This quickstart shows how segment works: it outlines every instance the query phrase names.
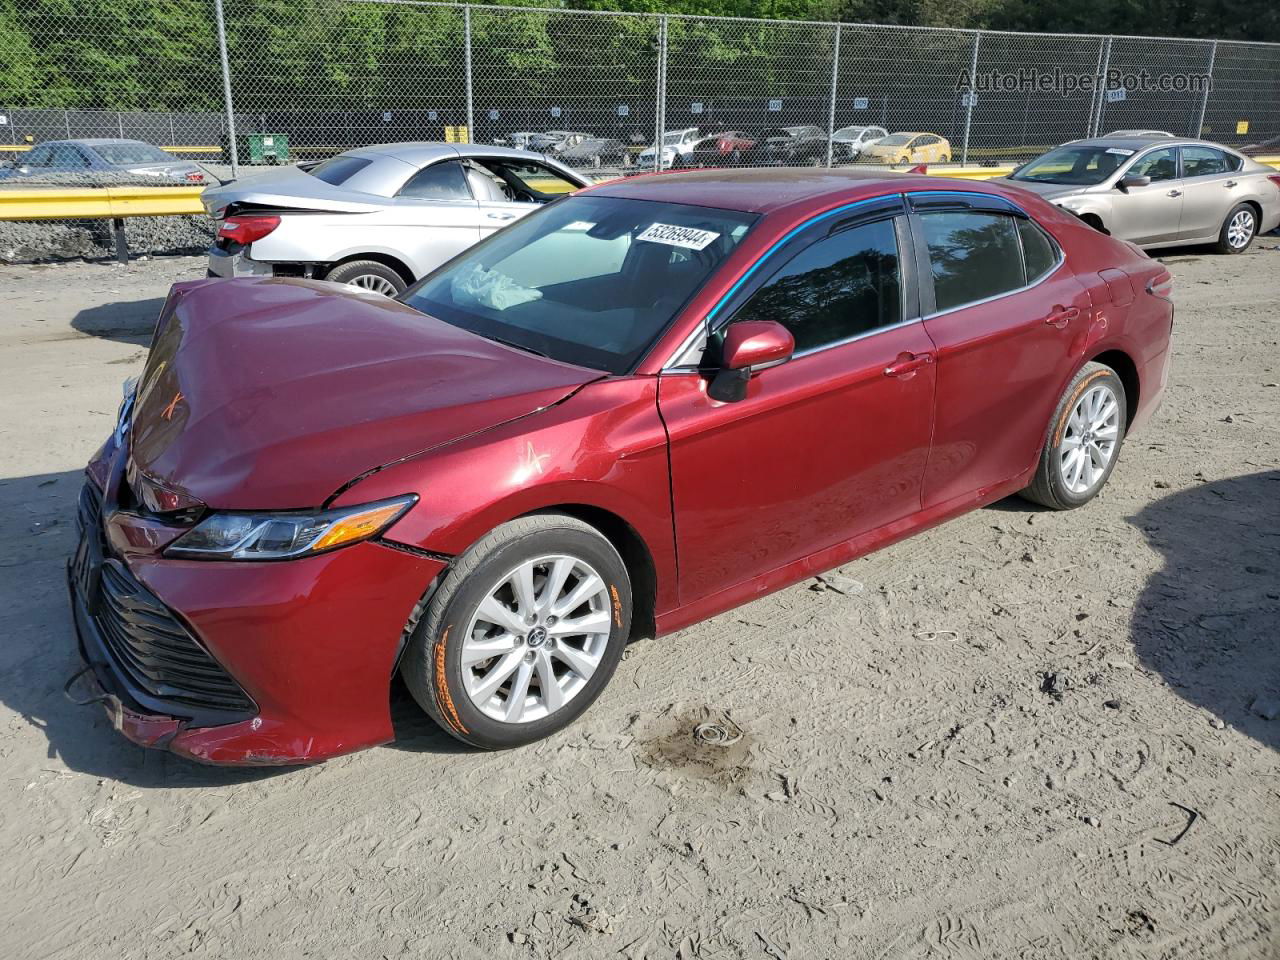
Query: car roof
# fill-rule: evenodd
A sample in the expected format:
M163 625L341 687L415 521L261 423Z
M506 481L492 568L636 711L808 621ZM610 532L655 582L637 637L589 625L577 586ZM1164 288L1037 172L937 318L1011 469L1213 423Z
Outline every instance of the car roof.
M482 156L507 156L524 159L544 159L542 155L523 150L497 145L430 142L405 142L360 147L345 152L350 155L369 157L390 157L415 166L421 166L443 158Z
M1181 138L1161 136L1133 136L1129 137L1100 137L1075 140L1064 145L1106 148L1118 146L1136 150L1141 150L1153 145L1167 146L1190 145L1199 145L1228 150L1232 149L1221 144L1195 138Z
M970 192L1009 196L1000 186L977 182L956 183L927 175L838 169L772 167L647 174L609 181L588 188L582 192L591 195L676 203L763 214L805 204L822 197L855 200L910 188L947 189L948 183Z
M79 145L92 147L119 144L139 144L148 146L152 145L140 140L124 138L77 138L73 139L49 140L40 142L34 146L57 145Z

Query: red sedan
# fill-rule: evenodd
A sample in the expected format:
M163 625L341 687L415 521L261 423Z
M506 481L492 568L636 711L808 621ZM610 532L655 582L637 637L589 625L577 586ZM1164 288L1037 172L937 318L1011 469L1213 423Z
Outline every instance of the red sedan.
M175 285L164 307L144 374L123 405L118 429L91 463L81 501L82 539L69 571L84 671L76 690L104 703L127 738L211 763L291 763L317 760L392 739L389 694L397 670L424 710L457 738L484 749L521 745L566 727L600 695L632 637L662 636L1014 492L1057 510L1084 505L1106 484L1125 438L1153 413L1166 385L1172 317L1169 274L1155 261L1017 188L875 173L757 170L640 177L598 186L551 205L473 247L394 300L302 279L205 280Z

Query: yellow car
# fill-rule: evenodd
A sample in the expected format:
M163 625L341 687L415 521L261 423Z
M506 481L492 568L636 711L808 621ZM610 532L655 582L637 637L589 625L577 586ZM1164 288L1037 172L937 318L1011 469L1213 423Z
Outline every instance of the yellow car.
M863 149L859 161L885 164L906 163L945 163L951 159L952 154L950 142L941 136L922 132L899 132L888 136Z

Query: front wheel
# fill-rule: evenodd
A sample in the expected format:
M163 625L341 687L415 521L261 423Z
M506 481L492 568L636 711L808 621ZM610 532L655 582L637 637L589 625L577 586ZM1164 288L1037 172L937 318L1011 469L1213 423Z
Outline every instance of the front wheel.
M1097 363L1089 363L1075 376L1060 400L1049 428L1033 481L1021 494L1024 498L1056 510L1071 509L1082 505L1098 494L1109 478L1119 454L1127 422L1127 399L1122 382L1112 369Z
M1251 244L1257 232L1257 217L1253 207L1243 203L1234 207L1228 214L1222 226L1217 246L1218 253L1235 254L1244 252Z
M485 749L509 748L542 739L570 725L599 695L616 669L629 633L632 603L629 577L625 565L611 543L590 525L561 514L524 517L499 526L456 560L437 589L406 650L401 672L416 701L449 733L463 742Z

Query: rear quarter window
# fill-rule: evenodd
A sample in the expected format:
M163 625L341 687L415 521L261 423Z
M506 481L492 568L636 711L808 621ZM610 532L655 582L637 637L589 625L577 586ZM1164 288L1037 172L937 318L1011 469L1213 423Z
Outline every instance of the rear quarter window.
M1034 283L1049 273L1058 262L1059 255L1057 246L1042 229L1029 220L1018 219L1016 223L1022 246L1026 278L1028 284Z
M344 183L359 171L371 164L371 159L339 155L322 162L308 171L310 175L331 185L340 185Z

